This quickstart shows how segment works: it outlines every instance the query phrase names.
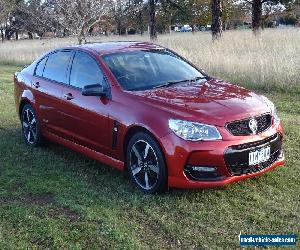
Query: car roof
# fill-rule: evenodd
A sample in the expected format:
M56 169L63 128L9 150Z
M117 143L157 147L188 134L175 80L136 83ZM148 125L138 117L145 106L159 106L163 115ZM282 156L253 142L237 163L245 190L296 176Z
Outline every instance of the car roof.
M141 50L162 49L166 49L163 47L149 42L129 41L115 41L113 42L107 42L87 43L82 45L74 46L70 46L73 48L79 48L85 50L89 50L97 53L101 55L119 52L131 51L136 50Z

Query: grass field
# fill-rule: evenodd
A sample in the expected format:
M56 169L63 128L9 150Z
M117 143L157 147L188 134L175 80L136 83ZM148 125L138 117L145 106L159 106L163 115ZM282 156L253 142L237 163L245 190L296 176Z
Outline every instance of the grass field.
M195 190L172 190L159 196L146 196L137 191L123 174L88 158L57 145L50 144L46 147L33 149L28 148L21 137L20 126L15 110L13 92L12 76L18 66L0 64L0 249L19 249L24 248L105 249L109 248L126 249L193 249L234 249L239 248L238 234L243 233L279 233L296 233L299 237L300 227L300 173L299 169L300 159L300 95L270 92L268 95L276 104L286 129L285 146L287 164L257 178L233 184L221 189Z

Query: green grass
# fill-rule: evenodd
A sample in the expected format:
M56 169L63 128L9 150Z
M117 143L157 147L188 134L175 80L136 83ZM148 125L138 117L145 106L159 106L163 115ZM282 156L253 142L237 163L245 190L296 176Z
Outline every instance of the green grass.
M155 196L144 195L134 188L124 174L93 160L57 145L50 144L46 147L31 149L24 145L14 103L12 75L20 67L11 65L0 65L0 249L40 248L95 249L118 248L116 249L156 248L212 249L239 248L238 234L243 233L295 233L299 235L300 223L300 173L299 169L300 159L300 96L274 93L267 94L277 106L285 127L286 133L285 141L286 165L278 168L259 177L233 184L221 189L192 190L172 190L164 194Z

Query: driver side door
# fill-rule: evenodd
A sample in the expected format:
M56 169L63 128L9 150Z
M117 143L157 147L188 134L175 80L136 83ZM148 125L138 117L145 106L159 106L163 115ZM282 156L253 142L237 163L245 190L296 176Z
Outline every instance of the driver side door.
M111 143L109 139L109 122L108 113L110 102L106 97L92 96L86 96L82 95L82 88L87 85L96 84L106 84L102 70L95 59L90 55L84 52L75 51L72 63L69 80L69 85L65 86L63 90L63 101L62 105L66 139L91 149L105 154L110 155L111 151Z

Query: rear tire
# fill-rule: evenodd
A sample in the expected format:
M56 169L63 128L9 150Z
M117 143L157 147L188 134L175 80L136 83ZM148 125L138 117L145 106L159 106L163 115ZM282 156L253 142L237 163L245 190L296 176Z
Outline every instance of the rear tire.
M143 192L147 194L159 193L165 191L167 186L167 172L165 163L162 151L159 145L153 137L146 133L140 132L132 137L129 141L126 152L126 159L127 169L130 176L132 182Z
M41 146L44 142L43 138L41 134L40 123L38 119L35 111L31 105L30 104L26 104L23 108L21 114L21 122L23 138L24 138L26 144L32 147L34 147Z

